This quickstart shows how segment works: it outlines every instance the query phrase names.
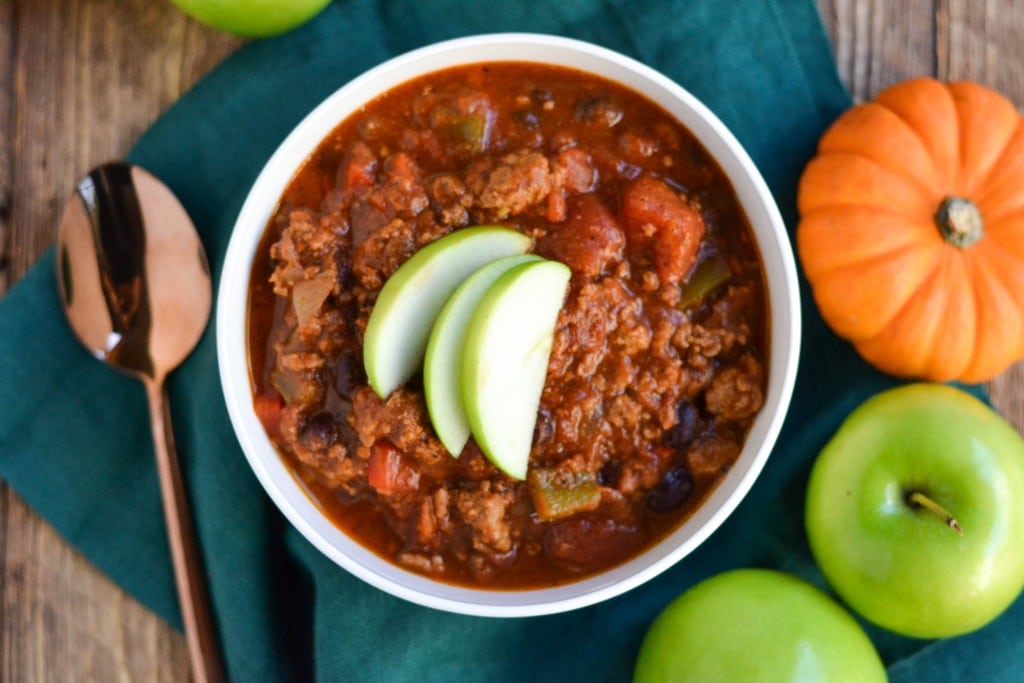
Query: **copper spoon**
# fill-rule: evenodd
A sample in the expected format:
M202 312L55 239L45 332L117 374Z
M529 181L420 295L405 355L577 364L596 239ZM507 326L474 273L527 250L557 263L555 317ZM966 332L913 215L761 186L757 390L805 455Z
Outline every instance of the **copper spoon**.
M202 576L201 558L197 550L185 490L178 461L164 388L164 379L195 347L208 321L211 304L211 281L205 253L188 214L164 183L137 166L116 162L96 168L80 181L62 219L57 237L58 285L65 313L78 339L97 359L142 381L147 394L163 504L179 599L195 682L221 683L225 678Z

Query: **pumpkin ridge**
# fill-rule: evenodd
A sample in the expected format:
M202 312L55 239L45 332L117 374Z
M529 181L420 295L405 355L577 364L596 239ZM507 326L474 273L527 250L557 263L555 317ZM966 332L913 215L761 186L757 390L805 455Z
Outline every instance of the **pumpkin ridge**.
M1024 118L1019 118L1015 128L1004 142L998 155L990 166L984 170L984 174L978 181L975 187L969 189L969 194L980 194L981 189L987 187L990 182L993 175L1001 166L1007 155L1015 151L1015 142L1024 122Z
M998 284L1007 300L1016 302L1016 309L1023 325L1024 323L1024 301L1013 293L1024 290L1024 263L994 238L990 244L981 246L976 257L969 259L970 266L973 271L981 272L982 275L977 276ZM1006 273L1017 273L1021 283L1006 280ZM982 262L988 267L983 269Z
M970 197L986 186L990 175L1004 157L1008 146L1012 144L1019 129L1021 120L1013 103L996 91L968 81L956 81L947 84L946 88L953 98L959 128L958 147L959 154L958 167L959 177L958 186L963 196ZM994 149L997 153L991 156L977 153L979 149ZM979 125L978 111L984 111L984 125ZM975 153L969 154L972 149Z
M931 261L924 269L918 281L907 288L906 298L894 308L884 320L879 316L878 331L874 336L858 338L848 337L852 342L859 343L870 341L884 334L894 320L902 314L913 299L922 291L927 291L926 287L927 283L933 280L941 262L940 249L936 248L931 256ZM848 280L852 283L862 279L861 271L871 268L879 262L898 257L922 249L918 247L909 246L902 249L894 250L885 254L853 262L827 270L829 276ZM848 270L852 275L844 275ZM834 323L829 321L830 326Z
M947 183L947 187L937 188L939 195L951 194L952 189L959 186L959 171L961 152L960 142L961 128L954 98L946 85L936 79L930 78L921 78L886 88L874 101L888 109L908 127L918 138L924 146L932 160L937 176ZM956 127L956 134L957 144L953 146L957 158L950 160L952 168L942 168L941 159L936 153L929 130L919 128L910 120L884 100L884 96L895 92L914 83L916 81L928 81L943 86L934 92L941 91L948 100L954 114L950 119Z
M934 160L933 150L929 140L924 131L920 130L899 112L887 104L879 101L875 99L874 103L885 108L889 111L905 125L918 139ZM925 79L929 81L934 79Z
M902 256L909 252L918 251L924 248L919 244L906 244L888 251L879 253L866 258L862 258L850 262L849 266L857 266L859 268L875 266L879 262ZM833 269L833 272L840 270L846 269L848 265L844 264ZM931 269L925 277L931 276ZM938 257L933 253L932 260Z
M915 214L907 216L899 212L874 211L869 208L844 206L835 208L821 207L803 216L796 230L796 245L800 260L808 276L829 273L836 269L877 259L887 258L903 262L917 254L927 254L927 250L936 245L935 233L926 223L927 217ZM874 264L886 264L876 260ZM913 259L920 264L921 259Z
M917 186L923 196L930 196L933 185L941 175L935 165L935 161L926 142L914 127L896 112L887 106L872 101L857 105L847 112L826 131L819 143L818 154L850 154L862 157L875 163L881 168ZM843 137L833 132L839 127L852 127L856 130L857 124L852 122L857 117L851 118L851 114L855 113L863 115L870 111L878 111L876 115L889 119L911 137L919 145L921 154L930 166L930 176L932 183L926 178L929 174L917 172L910 168L896 167L883 162L881 158L867 154L867 150L841 144Z
M984 282L988 294L985 298L985 302L1018 302L1013 293L1015 289L1013 282L1009 283L1004 279L1006 270L1013 270L1017 264L1013 263L1005 267L993 264L996 258L1011 262L1015 260L997 247L985 255L985 263L980 259L965 259L965 266L970 272L970 280L976 295L977 314L975 323L977 331L984 329L985 323L980 306L982 293L976 282ZM1005 367L1006 362L994 368L987 367L992 365L991 354L982 355L975 352L961 372L966 381L974 381L999 372ZM1016 308L1017 315L1016 326L1018 336L1024 327L1024 313L1019 304ZM1015 357L1019 358L1024 349L1020 343L1015 350ZM1007 354L1004 347L996 356L1001 358Z
M832 204L821 205L809 210L804 210L801 214L802 218L813 217L819 214L831 212L838 209L859 210L868 210L881 216L887 216L907 220L908 222L930 220L930 214L900 210L890 206L884 206L860 202L852 202L846 201ZM1024 213L1024 206L1019 209Z
M937 249L932 255L932 261L929 265L927 270L921 277L915 287L910 288L910 293L900 305L893 309L892 313L881 327L881 331L875 336L860 341L869 341L886 334L886 331L895 319L903 314L916 297L923 296L931 291L930 285L934 283L936 276L942 265L942 258L939 252L942 251Z
M989 169L987 169L984 177L972 191L972 199L982 211L987 221L995 221L1000 219L1001 215L997 211L990 214L987 209L991 199L991 187L1000 179L996 176L997 171L1008 172L1006 166L1013 168L1011 163L1006 163L1008 156L1015 154L1024 155L1024 117L1019 117L1017 126L1013 132L1007 139L999 155ZM1017 209L1024 209L1024 204L1022 206Z
M968 277L964 278L969 282L974 299L974 336L971 347L970 352L967 357L966 362L955 374L959 376L969 373L976 364L976 356L980 346L978 337L983 329L982 293L972 277L975 263L972 259L965 258L964 268L968 273Z
M841 275L843 271L849 269L860 270L866 268L873 268L885 261L904 257L908 254L928 248L919 242L913 242L900 245L886 251L879 252L867 257L856 258L846 262L832 262L829 268L824 271L834 275ZM805 266L804 271L811 270ZM809 259L802 259L806 262ZM856 279L851 276L851 280Z
M822 163L845 163L845 159L852 159L866 166L874 173L886 176L891 183L899 183L914 192L914 199L920 202L922 208L926 209L930 212L934 211L943 195L937 189L929 190L918 184L916 180L908 177L903 173L887 167L879 163L875 159L850 151L834 151L819 155L811 161L818 161ZM862 198L858 198L856 206L871 206L864 202ZM849 187L859 188L864 186L857 184L848 184ZM837 202L828 204L830 206L840 206L844 203ZM806 207L802 211L807 212Z
M949 371L952 377L960 376L971 367L979 345L979 336L982 329L982 294L972 276L974 260L967 256L965 252L947 254L946 258L959 263L962 277L957 279L963 282L963 287L970 289L970 297L973 301L973 328L966 325L961 325L962 328L971 330L972 334L968 351L964 356L961 365L954 370ZM951 360L947 358L942 359L947 363Z
M1024 219L1024 204L1012 208L1003 212L995 211L988 213L983 213L986 221L986 232L1003 234L1007 231L1002 225L1008 221L1012 221L1016 218Z
M863 158L877 166L878 168L901 178L910 186L917 190L919 195L926 200L930 200L931 196L935 194L934 189L928 186L918 175L912 174L907 174L901 169L894 168L879 162L876 158L861 155Z
M927 296L935 287L935 282L942 267L942 259L936 254L930 268L907 298L880 327L878 333L870 337L854 341L856 347L860 350L863 344L871 346L878 344L884 347L888 346L883 338L892 334L890 328L895 320L906 314L907 310L921 297ZM929 375L930 359L934 350L935 342L929 337L924 343L928 345L926 354L921 354L929 359L925 363L923 374ZM872 355L876 359L871 362L882 362L887 365L883 360ZM896 372L890 368L890 374L907 374ZM913 374L922 374L922 372L916 372Z

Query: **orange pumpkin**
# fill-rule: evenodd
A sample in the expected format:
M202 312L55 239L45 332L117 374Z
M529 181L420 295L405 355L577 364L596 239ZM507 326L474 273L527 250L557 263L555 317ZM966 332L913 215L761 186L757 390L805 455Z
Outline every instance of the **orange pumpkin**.
M836 333L852 342L863 357L884 372L900 376L972 382L987 380L1024 356L1024 123L1011 102L991 90L969 82L944 84L931 79L916 79L886 89L872 102L853 107L841 116L821 138L817 155L807 166L799 185L798 253L822 316Z

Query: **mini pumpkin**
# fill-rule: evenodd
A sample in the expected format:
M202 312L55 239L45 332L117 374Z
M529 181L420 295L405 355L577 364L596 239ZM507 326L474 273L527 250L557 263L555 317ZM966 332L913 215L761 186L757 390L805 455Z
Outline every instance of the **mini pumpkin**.
M942 83L924 77L889 87L872 102L850 108L822 136L817 154L804 171L799 185L797 246L801 262L822 315L834 332L851 341L864 358L884 372L900 376L975 382L991 378L1024 355L1024 125L1012 102L993 91L971 82Z

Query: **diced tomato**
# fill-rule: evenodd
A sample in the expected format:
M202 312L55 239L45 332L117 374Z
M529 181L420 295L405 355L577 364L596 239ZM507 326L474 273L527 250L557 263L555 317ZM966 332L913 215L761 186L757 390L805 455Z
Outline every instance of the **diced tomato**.
M271 440L277 442L281 441L280 425L281 419L281 412L284 406L284 403L280 396L264 394L257 394L254 398L254 410L257 416Z
M621 259L625 240L622 230L616 218L595 194L589 193L570 198L562 210L566 215L565 221L551 229L538 245L538 252L568 265L574 272L596 277L608 271ZM551 197L561 197L561 193L552 193Z
M378 160L367 145L361 142L357 142L348 150L342 165L343 187L348 190L353 190L369 188L374 185Z
M369 484L380 493L384 495L412 492L418 490L419 473L408 461L394 445L387 441L382 440L375 443L371 448L371 452L368 464L367 476Z
M697 259L706 230L702 217L665 183L649 176L643 176L629 185L623 194L621 208L622 218L628 244L633 249L651 249L654 265L662 284L678 284L685 282Z
M393 181L397 181L402 184L410 184L416 182L419 176L419 172L411 157L407 153L399 152L387 158L385 167L388 178Z
M345 166L345 187L349 189L365 188L372 187L374 180L369 168L358 164L353 163Z

